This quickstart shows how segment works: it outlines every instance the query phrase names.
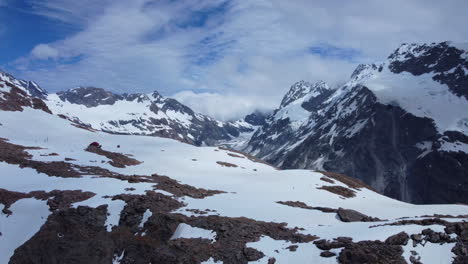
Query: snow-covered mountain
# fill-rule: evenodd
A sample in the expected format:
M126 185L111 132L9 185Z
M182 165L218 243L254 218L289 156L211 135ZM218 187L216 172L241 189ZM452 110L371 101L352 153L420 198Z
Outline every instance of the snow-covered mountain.
M110 133L140 135L159 136L177 139L197 145L212 145L221 140L230 140L237 137L242 133L253 132L257 126L241 120L233 122L222 122L205 115L196 112L172 98L165 98L157 92L149 94L116 94L101 88L89 87L80 87L48 95L46 102L51 110L79 123L95 129Z
M314 84L300 82L292 86L279 107L267 121L266 125L255 132L244 150L281 168L297 168L320 169L338 172L360 179L385 194L398 199L418 203L468 203L468 45L444 42L429 44L403 44L381 64L360 65L345 85L333 90L321 81Z
M41 99L32 96L25 87L1 79L0 84L1 101L0 120L0 202L3 206L0 215L0 263L20 264L41 263L269 263L466 263L468 247L467 207L463 205L415 205L398 201L379 194L361 182L339 174L306 170L279 170L248 155L216 147L198 147L168 138L111 134L93 130L51 113ZM310 86L313 94L307 102L319 97L321 88L328 93L328 88L322 84L314 86L302 84L305 89ZM92 142L99 142L103 147L88 146Z
M263 124L265 117L257 113L253 113L240 120L229 122L218 121L208 116L196 112L172 98L165 98L156 91L150 94L117 94L100 88L90 87L80 87L50 95L35 82L20 80L6 73L0 72L0 78L7 85L14 85L22 90L27 94L31 96L31 100L44 102L52 112L72 121L81 126L110 133L169 137L197 145L214 145L218 142L230 141L239 137L244 138L253 133L257 128Z

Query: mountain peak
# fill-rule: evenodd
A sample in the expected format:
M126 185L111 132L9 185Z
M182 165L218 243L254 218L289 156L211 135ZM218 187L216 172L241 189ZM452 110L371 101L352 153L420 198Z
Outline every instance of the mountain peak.
M468 100L468 44L461 44L450 42L439 42L441 43L421 44L403 44L392 54L388 57L387 63L390 70L394 73L408 72L415 76L431 73L433 80L448 86L450 91L458 96L463 96Z
M42 88L35 82L18 79L11 75L11 74L0 71L0 81L6 81L11 83L22 89L26 92L30 94L31 96L39 98L44 99L47 97L47 91Z
M164 98L159 92L155 90L151 95L155 101L158 101Z
M287 106L287 105L312 93L316 96L330 89L327 83L321 80L314 83L307 82L307 81L302 80L292 85L290 89L284 97L281 103L280 108Z

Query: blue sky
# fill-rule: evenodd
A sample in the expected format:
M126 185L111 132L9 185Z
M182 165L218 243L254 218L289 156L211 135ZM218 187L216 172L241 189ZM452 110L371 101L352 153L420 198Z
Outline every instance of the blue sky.
M294 82L301 80L315 81L324 80L333 85L345 81L359 63L381 61L403 42L465 41L468 34L465 16L468 5L466 1L404 0L387 1L379 0L320 0L316 1L302 0L289 1L279 0L132 0L86 0L78 1L56 0L0 0L0 68L20 78L36 81L50 92L86 85L101 87L118 92L149 92L156 90L167 96L173 96L197 110L222 119L236 118L257 108L270 109L276 107L283 95Z

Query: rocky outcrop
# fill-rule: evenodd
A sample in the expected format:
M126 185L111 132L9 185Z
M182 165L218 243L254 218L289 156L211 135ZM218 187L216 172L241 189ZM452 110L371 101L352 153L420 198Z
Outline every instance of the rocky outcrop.
M382 221L381 219L373 217L368 216L357 211L350 209L345 209L340 207L337 211L337 215L341 221L346 222L371 222Z
M141 164L141 162L135 159L123 154L104 150L100 147L90 145L84 150L86 151L94 153L98 155L101 155L109 159L110 159L109 164L115 167L121 168L125 168L127 166L134 166L140 164Z
M343 250L340 253L338 257L338 262L345 264L371 263L386 264L406 264L406 262L402 256L403 250L402 246L394 245L390 245L380 241L359 241L361 242L347 244Z
M385 243L393 245L407 245L409 238L408 234L404 232L401 232L399 233L389 237L385 240Z

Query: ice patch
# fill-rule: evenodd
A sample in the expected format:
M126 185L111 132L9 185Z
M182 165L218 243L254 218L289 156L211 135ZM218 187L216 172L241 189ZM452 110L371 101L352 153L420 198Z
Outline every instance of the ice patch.
M152 213L148 208L144 213L143 217L139 225L140 228L142 228L149 218L152 216Z
M212 241L215 241L215 237L216 233L213 231L191 226L184 223L181 223L177 228L173 235L172 234L171 240L181 238L197 238L208 239Z

